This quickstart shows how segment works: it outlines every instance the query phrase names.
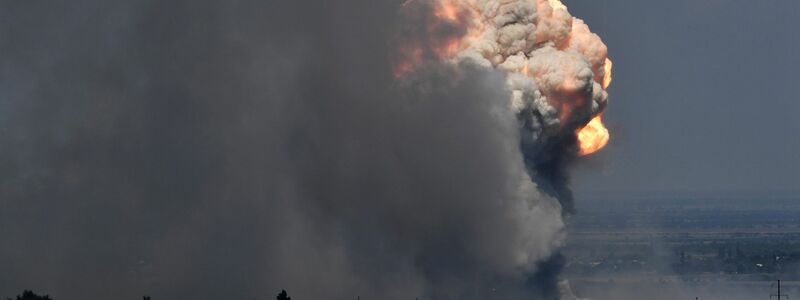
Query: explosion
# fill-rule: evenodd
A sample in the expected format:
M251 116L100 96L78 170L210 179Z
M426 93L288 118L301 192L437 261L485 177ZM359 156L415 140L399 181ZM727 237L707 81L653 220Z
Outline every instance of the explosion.
M547 238L510 247L523 254L515 267L535 276L543 299L556 299L560 296L577 299L569 290L567 281L559 283L558 273L563 265L559 257L564 217L573 212L572 195L568 187L564 166L571 156L586 156L601 150L610 140L609 132L602 123L602 114L608 102L607 88L611 85L612 62L608 57L608 49L599 36L593 33L583 21L570 15L566 6L560 0L418 0L403 4L404 11L412 17L416 35L413 39L398 44L398 60L394 65L394 76L401 81L425 75L428 68L419 68L420 73L414 73L418 66L436 66L442 62L466 73L476 69L488 74L501 73L504 80L491 83L501 85L496 89L510 92L505 99L486 99L510 108L509 116L515 116L519 137L518 143L526 172L522 177L523 184L533 184L523 189L530 198L524 199L515 212L520 216L518 228L541 228L545 222L525 222L542 216L534 216L536 209L543 209L558 220ZM525 240L531 237L521 233L516 237ZM415 6L422 9L423 14L413 10ZM547 209L553 203L556 209Z
M607 47L597 35L591 32L583 21L570 15L565 5L559 0L437 0L431 4L434 18L425 22L428 40L424 43L407 43L399 50L401 58L395 65L395 77L400 78L409 73L426 58L449 61L458 64L467 63L508 72L507 87L513 92L509 105L517 112L525 140L533 141L534 147L557 141L566 135L572 135L577 141L577 154L581 156L592 154L606 146L610 138L608 130L603 125L601 115L607 103L607 89L611 82L612 63L607 54ZM424 49L423 44L428 45L431 49ZM404 6L417 2L406 2Z
M609 132L602 122L602 114L595 117L584 127L576 133L579 145L579 155L584 156L597 152L606 146L610 138ZM612 80L612 61L607 58L605 63L602 84L603 89L607 89L610 85Z
M602 116L597 116L590 121L586 126L577 132L577 136L579 143L579 155L586 155L594 153L606 146L609 140L609 133L602 123Z
M287 288L296 299L576 299L558 275L567 260L559 252L566 240L566 217L573 212L566 165L577 155L600 149L608 137L599 120L606 105L611 66L604 43L557 0L410 0L400 8L402 23L393 18L401 1L323 0L299 1L134 1L116 4L101 0L89 0L76 7L61 5L54 9L25 0L8 6L0 32L16 44L2 53L9 63L0 64L4 76L3 129L0 174L6 179L0 193L0 231L7 242L0 247L0 263L8 275L0 279L0 290L39 283L70 298L108 299L145 290L166 298L222 298L243 299ZM51 32L81 38L59 40L56 48L41 40ZM58 241L59 248L41 247L43 240ZM72 21L76 19L103 20L103 25ZM396 48L397 62L384 59ZM31 20L48 19L30 27Z

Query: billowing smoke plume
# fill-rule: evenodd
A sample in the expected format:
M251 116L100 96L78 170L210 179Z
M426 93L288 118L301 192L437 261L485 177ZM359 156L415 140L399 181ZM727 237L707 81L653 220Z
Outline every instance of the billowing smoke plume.
M83 0L66 3L26 1L2 3L0 34L0 149L0 293L11 295L27 287L65 299L133 298L147 293L155 299L213 298L236 299L268 298L285 288L294 299L487 299L551 298L558 295L557 274L563 259L557 252L563 240L563 216L570 207L563 162L578 153L574 133L602 110L605 48L584 24L549 2L521 1L468 2L443 16L438 3L419 3L410 15L395 1L356 0L330 1L148 1L126 2ZM405 47L418 50L419 57L400 78L392 54ZM431 32L430 22L407 23L409 16L426 20L446 18ZM465 26L460 20L477 20L482 27Z
M511 92L507 104L516 117L520 138L520 147L526 168L539 194L533 193L531 199L525 199L529 208L548 202L547 195L558 199L560 212L567 217L573 210L572 195L568 188L565 164L577 154L586 155L598 150L608 142L608 131L603 127L600 116L607 103L608 96L605 90L611 83L611 62L607 56L607 48L598 36L592 33L583 21L572 17L560 0L440 0L431 2L420 2L423 11L432 11L432 17L422 19L424 34L412 35L409 41L401 41L394 75L400 80L416 77L415 68L433 61L446 61L463 68L468 66L491 71L500 70L507 76L503 86ZM555 297L565 288L558 288L558 275L565 260L553 248L543 252L520 247L520 251L529 253L534 260L520 263L519 267L533 273L532 282L545 298ZM421 13L412 6L412 2L405 2L406 14L413 18ZM568 290L561 296L575 298ZM542 226L536 222L522 226ZM422 37L429 43L414 41ZM523 208L519 213L527 214Z
M510 104L519 117L523 130L523 140L526 153L534 157L560 136L569 136L584 126L604 109L608 98L605 89L610 83L611 62L607 57L607 48L596 34L592 33L583 21L571 16L564 5L558 0L439 0L428 4L437 18L428 21L427 32L433 35L432 52L436 59L446 59L456 63L469 63L492 69L499 69L508 72L507 86L512 92ZM424 63L419 43L413 43L400 49L401 58L395 72L400 78L415 65ZM438 30L450 26L449 32ZM572 149L559 149L561 153Z

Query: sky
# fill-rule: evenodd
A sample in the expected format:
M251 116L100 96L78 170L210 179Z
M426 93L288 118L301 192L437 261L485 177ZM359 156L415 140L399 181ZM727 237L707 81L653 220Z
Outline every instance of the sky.
M797 68L800 64L800 35L793 25L800 16L800 3L793 1L679 1L571 0L566 2L573 14L582 18L602 37L614 62L614 80L610 89L610 100L604 119L612 134L612 141L604 152L579 164L575 172L574 186L578 200L608 197L658 197L664 195L699 196L753 196L755 200L771 196L798 198L800 177L800 123L796 114L800 109L800 99L796 90Z

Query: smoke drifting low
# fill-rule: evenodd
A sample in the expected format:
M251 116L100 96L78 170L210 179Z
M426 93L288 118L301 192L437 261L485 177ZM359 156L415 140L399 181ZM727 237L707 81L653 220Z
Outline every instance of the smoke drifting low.
M558 297L555 285L561 258L556 252L563 240L565 185L563 161L575 154L573 133L551 135L559 143L539 143L543 130L520 118L522 112L541 118L544 111L531 105L545 105L533 81L508 74L507 68L488 68L475 55L455 61L428 61L398 81L391 39L404 27L396 1L140 1L132 3L86 0L66 3L29 1L4 3L0 9L0 207L0 292L10 295L26 287L49 293L57 299L131 297L147 293L155 298L267 298L284 288L296 299L411 299L415 297L451 299ZM532 71L565 54L552 53L528 61ZM600 110L596 105L566 128L577 128ZM598 94L591 70L586 79L589 97ZM437 45L423 38L420 47L433 50ZM553 45L535 51L556 51ZM546 111L556 117L560 109Z

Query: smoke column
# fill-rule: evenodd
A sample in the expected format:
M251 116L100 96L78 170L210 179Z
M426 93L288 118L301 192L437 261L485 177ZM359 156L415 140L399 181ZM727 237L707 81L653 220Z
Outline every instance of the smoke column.
M440 0L431 2L407 2L403 4L405 13L410 22L425 24L408 38L401 32L394 72L395 76L400 82L419 75L414 72L432 62L445 61L455 65L502 72L506 75L505 88L511 92L507 104L518 122L521 150L527 172L540 194L525 201L531 208L548 201L542 194L557 199L559 212L566 217L574 211L572 196L567 184L566 164L575 156L588 155L601 149L608 143L609 135L602 123L601 114L607 103L608 96L605 90L610 84L612 62L608 59L607 48L598 36L592 33L584 22L570 15L565 5L558 0ZM521 247L520 251L532 254L529 261L519 261L518 266L532 273L530 281L541 297L547 298L573 297L565 282L558 288L558 276L565 259L552 248L543 253ZM520 225L535 227L541 224L534 223Z
M604 44L556 1L414 1L403 5L394 1L357 0L329 1L120 1L81 0L67 2L6 2L0 8L0 168L0 293L11 295L28 287L59 299L138 297L146 293L156 299L268 298L284 288L296 299L517 299L570 297L558 287L564 222L572 207L564 164L586 150L578 139L585 125L604 110L609 68Z

